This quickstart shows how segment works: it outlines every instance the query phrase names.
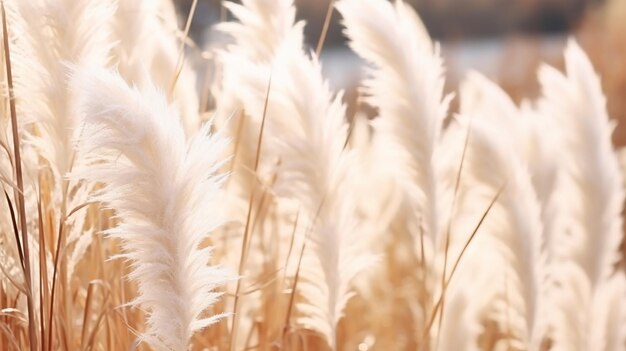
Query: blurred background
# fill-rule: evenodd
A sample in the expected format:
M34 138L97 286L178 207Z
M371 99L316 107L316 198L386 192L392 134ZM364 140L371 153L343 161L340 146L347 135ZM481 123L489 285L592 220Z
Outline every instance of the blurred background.
M562 68L563 64L562 53L568 36L575 36L591 57L596 69L601 76L604 90L608 98L609 114L620 122L613 139L618 146L626 145L626 0L405 0L414 5L432 36L441 43L448 73L447 89L453 91L468 70L478 70L502 86L518 102L526 98L534 98L539 94L536 72L540 63L544 62ZM361 72L359 59L346 48L338 14L334 12L322 56L325 73L335 88L346 90L348 99L354 108L357 87ZM190 35L200 47L208 48L224 39L211 30L211 25L229 16L221 9L221 0L198 0ZM296 0L299 17L307 21L306 37L313 48L320 36L330 0ZM176 0L182 24L186 19L193 0Z

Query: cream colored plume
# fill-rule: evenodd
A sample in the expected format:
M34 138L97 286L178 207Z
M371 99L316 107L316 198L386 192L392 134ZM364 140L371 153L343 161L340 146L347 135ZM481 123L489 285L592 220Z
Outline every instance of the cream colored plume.
M472 71L461 85L461 117L452 123L443 140L445 145L468 138L456 209L452 219L451 244L448 254L448 267L456 262L473 229L496 196L498 200L491 209L463 256L446 294L447 307L438 339L443 350L451 350L459 348L479 350L478 337L485 337L489 321L497 323L498 332L506 334L496 343L537 350L545 333L544 311L540 307L545 298L547 285L545 255L540 247L543 228L540 216L542 205L536 196L530 167L531 159L527 141L531 132L531 121L498 86L479 74ZM445 335L459 335L451 341ZM460 167L456 161L454 168Z
M208 134L209 125L205 125L193 138L187 140L177 112L167 104L166 97L152 86L140 91L129 87L119 75L101 70L76 71L72 80L75 91L80 93L80 110L85 119L85 131L79 142L80 151L88 155L88 166L79 170L75 176L104 184L104 189L96 194L96 199L115 209L121 223L106 233L122 240L123 257L131 261L133 269L129 276L139 284L139 295L131 304L140 306L148 312L146 332L140 337L155 349L186 351L194 333L218 321L222 316L208 309L222 296L215 289L232 278L221 268L209 265L213 247L204 247L203 241L224 222L218 206L224 176L218 173L224 162L221 155L227 143L221 136Z
M561 144L562 153L559 157L563 181L570 198L567 211L571 220L558 241L558 245L562 247L562 255L578 263L583 269L593 285L610 277L619 258L618 246L621 240L622 219L620 215L623 207L624 193L618 160L611 142L611 136L614 126L607 115L606 102L599 81L588 58L575 42L570 41L565 54L567 74L566 76L552 68L545 66L540 69L543 98L540 102L540 108L545 118L553 118L559 127L553 131Z
M443 96L444 70L438 46L431 41L422 23L412 8L402 1L391 2L376 0L340 0L336 6L343 17L346 34L354 51L371 65L366 69L367 77L363 83L366 102L378 109L379 117L374 123L375 132L388 153L395 175L406 182L407 189L414 199L426 231L433 240L439 235L440 227L437 206L439 192L434 158L443 121L447 114L449 98Z
M347 302L354 293L350 285L353 279L373 262L373 256L358 245L358 235L356 231L354 205L351 201L350 186L345 176L352 158L344 152L347 134L347 125L345 121L345 107L341 101L342 94L336 95L331 92L327 82L322 78L321 67L315 58L309 58L302 49L289 46L279 52L275 68L272 74L272 88L268 104L268 115L271 119L268 129L270 153L278 156L281 160L278 170L278 180L275 188L278 195L298 200L308 217L313 221L310 236L310 247L305 252L307 265L302 270L303 281L297 288L306 300L298 305L300 323L323 334L331 347L336 350L337 326Z
M69 88L67 80L69 66L93 67L100 68L108 66L112 44L111 33L116 1L42 0L28 1L7 1L6 6L11 26L11 62L18 119L20 123L20 138L23 144L24 166L27 175L26 188L29 226L31 235L38 232L37 206L38 196L35 184L46 189L49 200L42 203L44 216L49 215L55 226L62 226L67 231L65 241L67 248L69 276L91 242L92 228L85 227L86 215L66 216L71 210L85 205L88 189L94 184L74 183L65 178L75 164L80 163L80 158L74 151L74 137L80 133L80 122L74 109L76 101L74 92ZM52 181L44 186L36 183L51 176ZM31 242L39 242L35 236ZM42 218L43 223L49 219ZM62 260L61 265L67 264Z
M59 183L71 167L73 156L73 138L79 128L78 121L73 109L74 98L67 85L67 65L74 65L100 68L107 66L111 45L111 31L115 2L94 0L83 1L73 0L37 0L35 1L17 1L14 6L22 20L22 27L15 43L16 53L27 57L17 57L15 66L16 96L23 101L18 102L19 113L37 125L37 133L33 133L31 142L36 146L38 151L49 163Z
M229 47L229 51L250 59L253 63L271 64L277 51L289 37L296 20L296 9L292 0L244 0L241 5L230 1L223 4L239 22L228 22L219 24L218 28L234 38L235 44ZM298 46L301 41L296 38L295 42Z
M217 51L216 56L219 77L213 91L217 101L217 121L224 120L225 126L236 143L237 153L234 176L246 198L251 186L249 174L255 163L257 143L272 71L278 50L284 47L290 47L294 50L300 50L303 42L303 23L296 23L295 14L296 10L292 0L247 0L240 4L227 2L225 5L237 21L222 23L216 27L221 31L233 39L224 49ZM260 146L264 151L255 176L262 179L268 174L267 165L275 163L275 155L268 155L265 143Z
M175 10L172 0L123 0L118 2L113 29L113 38L117 43L113 50L113 58L121 76L130 84L153 84L167 93L168 101L174 104L180 112L183 124L188 135L194 134L199 128L201 123L196 74L181 50L180 42L183 34L179 27Z
M614 126L607 113L606 102L599 80L587 56L574 41L570 39L565 52L566 75L551 67L543 66L539 73L543 96L539 102L539 110L545 118L551 118L557 126L553 132L559 144L558 162L560 181L557 192L566 199L562 202L563 227L550 238L550 248L553 263L551 268L555 286L552 298L558 307L552 327L552 336L555 350L623 350L626 339L626 293L624 285L624 272L615 269L620 257L619 247L622 239L622 214L624 200L623 177L620 172L618 159L611 142L611 136ZM564 295L568 298L569 303L564 303Z

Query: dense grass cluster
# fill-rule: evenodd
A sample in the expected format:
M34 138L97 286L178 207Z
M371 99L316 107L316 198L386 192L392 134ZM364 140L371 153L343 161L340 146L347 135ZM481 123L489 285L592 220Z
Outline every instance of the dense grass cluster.
M0 205L0 350L398 350L564 350L609 351L626 349L626 279L621 266L623 176L611 139L612 129L599 79L586 55L573 39L565 50L565 73L546 65L538 70L542 96L516 105L500 87L477 72L469 73L456 94L444 94L445 63L415 11L401 0L338 0L334 3L351 48L365 62L359 100L377 114L348 116L342 92L333 91L322 74L319 56L324 38L314 51L304 46L303 23L297 21L293 0L247 0L223 3L233 19L216 25L229 41L204 53L209 76L198 78L185 58L189 23L179 31L171 0L3 0L2 5L2 42L0 114L0 179L4 193ZM460 103L458 114L448 108L455 98Z

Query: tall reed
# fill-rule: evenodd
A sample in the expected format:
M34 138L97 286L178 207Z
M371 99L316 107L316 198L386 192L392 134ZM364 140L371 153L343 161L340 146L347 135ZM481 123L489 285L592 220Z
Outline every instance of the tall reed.
M97 70L77 71L72 79L73 90L81 93L79 109L85 117L85 130L79 141L79 150L87 155L89 165L76 172L79 177L104 184L104 188L96 194L96 199L115 209L121 222L118 226L107 231L109 236L122 239L123 253L118 256L129 260L134 268L129 277L139 283L139 294L132 303L148 310L147 331L140 337L157 350L187 350L192 334L220 320L221 314L203 314L223 294L212 291L232 278L221 268L210 264L212 247L202 244L207 235L218 228L223 221L217 205L224 177L217 172L221 166L225 141L220 135L208 135L210 125L206 125L188 142L178 115L169 107L163 95L152 86L141 92L128 87L119 75Z
M0 83L0 287L0 350L9 350L397 350L606 350L626 350L626 283L619 246L623 239L624 178L611 139L613 128L598 75L584 51L571 39L565 50L565 72L544 65L539 69L540 97L517 104L499 85L477 72L469 72L458 89L459 111L448 108L455 92L447 93L444 57L412 7L402 0L336 0L326 16L339 16L350 47L363 62L356 118L349 113L344 92L333 89L324 73L323 38L314 52L307 44L294 0L247 0L222 4L229 19L215 27L225 41L203 50L188 38L189 21L182 30L172 1L4 0ZM207 81L197 82L197 72L206 72ZM190 17L201 3L193 0Z

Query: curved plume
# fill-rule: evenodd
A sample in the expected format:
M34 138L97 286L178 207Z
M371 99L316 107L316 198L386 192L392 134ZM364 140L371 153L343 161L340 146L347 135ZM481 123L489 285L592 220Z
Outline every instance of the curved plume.
M484 119L489 123L501 124L505 123L510 131L508 132L511 143L524 165L528 167L528 171L541 206L541 217L543 225L542 242L542 247L547 247L546 242L558 228L561 209L561 197L555 190L558 174L556 160L557 143L552 133L554 126L553 121L543 116L527 104L518 107L502 88L479 73L475 72L470 72L462 83L460 91L461 103L460 111L462 115L470 115L476 118Z
M221 159L226 143L219 135L208 135L208 124L192 139L187 142L178 116L167 104L165 97L153 88L140 92L129 87L118 75L99 70L77 71L73 78L73 87L80 96L80 109L85 117L85 133L80 142L80 151L86 153L89 167L81 169L76 176L107 185L95 197L117 211L121 224L107 233L112 236L120 238L125 252L122 256L130 260L133 267L130 277L139 283L139 297L133 302L148 310L147 331L141 337L153 347L160 350L186 350L193 333L219 320L221 315L205 316L207 310L222 294L211 291L231 278L221 268L207 265L211 259L212 247L200 248L201 242L223 222L216 205L224 178L217 173L223 163Z
M558 156L559 176L558 192L568 200L562 202L563 227L551 238L550 246L553 262L551 269L555 280L553 299L557 308L552 325L552 336L555 350L622 350L626 341L626 307L623 272L614 270L620 258L619 246L622 239L622 213L624 199L623 178L620 172L618 159L611 142L613 127L606 109L606 101L598 78L589 60L580 47L572 39L565 50L566 76L549 66L543 66L539 73L543 96L539 102L539 110L545 118L553 119L558 128L553 129L560 147Z
M14 12L15 45L11 51L18 114L27 121L21 136L27 146L42 159L31 163L28 167L49 169L54 177L50 190L51 203L44 203L44 212L50 210L59 222L68 227L69 234L66 242L69 246L68 270L70 274L91 242L92 236L85 224L85 216L76 216L66 219L67 212L82 205L92 184L65 182L65 176L80 159L74 152L74 137L81 132L75 109L76 98L67 83L68 66L104 68L108 65L112 46L111 33L116 2L112 0L97 1L55 0L12 1L7 4Z
M74 98L67 85L67 65L72 65L101 68L107 65L112 44L110 40L113 15L115 9L113 1L90 0L86 1L66 0L38 0L34 1L16 1L15 7L23 21L22 35L16 41L16 53L29 57L24 65L16 64L15 69L15 79L23 82L16 85L16 97L26 102L17 104L21 114L33 121L37 127L37 133L32 133L31 138L41 156L48 161L59 183L70 169L73 157L73 138L78 129L78 120L73 110ZM39 98L32 103L32 96ZM19 56L16 62L23 61Z
M235 44L229 46L228 51L247 58L255 63L268 64L272 62L278 50L290 36L296 21L296 9L292 0L244 0L241 5L230 1L223 4L239 22L228 22L219 24L217 28L223 32L233 37ZM301 45L302 39L301 35L292 41L297 45Z
M466 347L475 347L485 322L492 321L497 323L498 330L504 334L504 342L533 350L538 349L544 335L545 324L543 314L546 280L545 258L541 251L541 236L540 205L536 197L523 154L516 144L516 136L511 122L516 116L502 116L498 119L471 115L471 121L466 117L459 117L460 124L452 124L450 133L464 134L470 127L470 136L466 155L467 171L463 177L460 198L453 228L453 239L452 257L458 257L459 247L465 244L471 231L494 198L499 194L497 200L485 219L462 259L457 279L461 279L465 283L456 282L450 285L447 295L448 304L467 306L461 314L463 323L455 323L455 314L460 312L447 309L441 331L443 340L448 335L464 335ZM461 278L465 276L474 277L474 271L481 271L481 278ZM480 296L475 304L466 297Z
M406 177L409 182L417 185L415 191L417 204L427 232L434 239L439 233L436 201L438 193L433 156L438 142L443 120L447 114L449 98L444 98L444 69L438 46L433 44L420 20L410 6L401 1L396 1L395 5L387 1L371 0L341 0L335 5L344 18L345 32L350 40L350 45L356 53L373 66L366 70L368 77L363 83L367 102L379 110L379 118L374 122L375 130L394 158L394 169L399 177Z
M153 84L168 93L168 101L175 105L180 114L187 134L191 135L199 129L201 120L200 115L198 94L196 90L196 75L187 60L179 61L181 47L179 43L182 31L178 28L177 15L172 0L134 0L132 1L117 1L118 7L115 14L113 30L113 39L117 44L112 51L115 64L121 75L127 82L134 84ZM149 77L151 81L146 81Z
M232 37L233 41L224 48L216 52L217 71L219 78L212 88L217 102L216 111L218 123L225 123L237 151L234 167L233 177L246 197L254 186L249 175L255 164L257 143L264 112L265 99L268 92L271 73L277 51L284 47L290 47L295 50L301 50L303 39L303 23L296 23L294 0L247 0L239 4L229 2L224 4L237 21L222 23L217 26L218 30ZM267 155L266 142L260 146L264 151L263 162L258 164L256 177L261 178L267 175L268 171L266 166L273 157Z
M619 258L619 246L622 236L622 222L621 215L624 193L618 160L611 143L613 125L609 120L606 108L606 102L599 81L588 58L575 42L570 41L565 54L567 76L547 66L542 67L539 75L542 86L543 98L540 102L540 111L546 116L554 118L559 127L555 132L564 151L560 157L564 185L571 197L566 210L570 219L568 226L558 241L564 252L559 254L575 261L585 272L594 286L611 275Z
M343 152L347 134L347 125L344 119L345 107L341 101L341 95L334 96L322 77L320 65L315 58L310 58L301 50L286 47L278 56L276 66L281 68L274 72L272 90L267 113L272 116L272 124L268 132L271 138L270 149L283 160L278 170L279 178L275 188L278 194L298 199L314 224L310 236L313 250L305 251L307 261L311 263L302 272L303 283L300 290L306 301L299 304L299 310L310 316L298 319L323 334L335 350L337 324L352 293L350 286L352 279L372 262L372 256L355 244L358 240L354 220L354 205L350 203L349 185L345 180L345 173L351 158Z

